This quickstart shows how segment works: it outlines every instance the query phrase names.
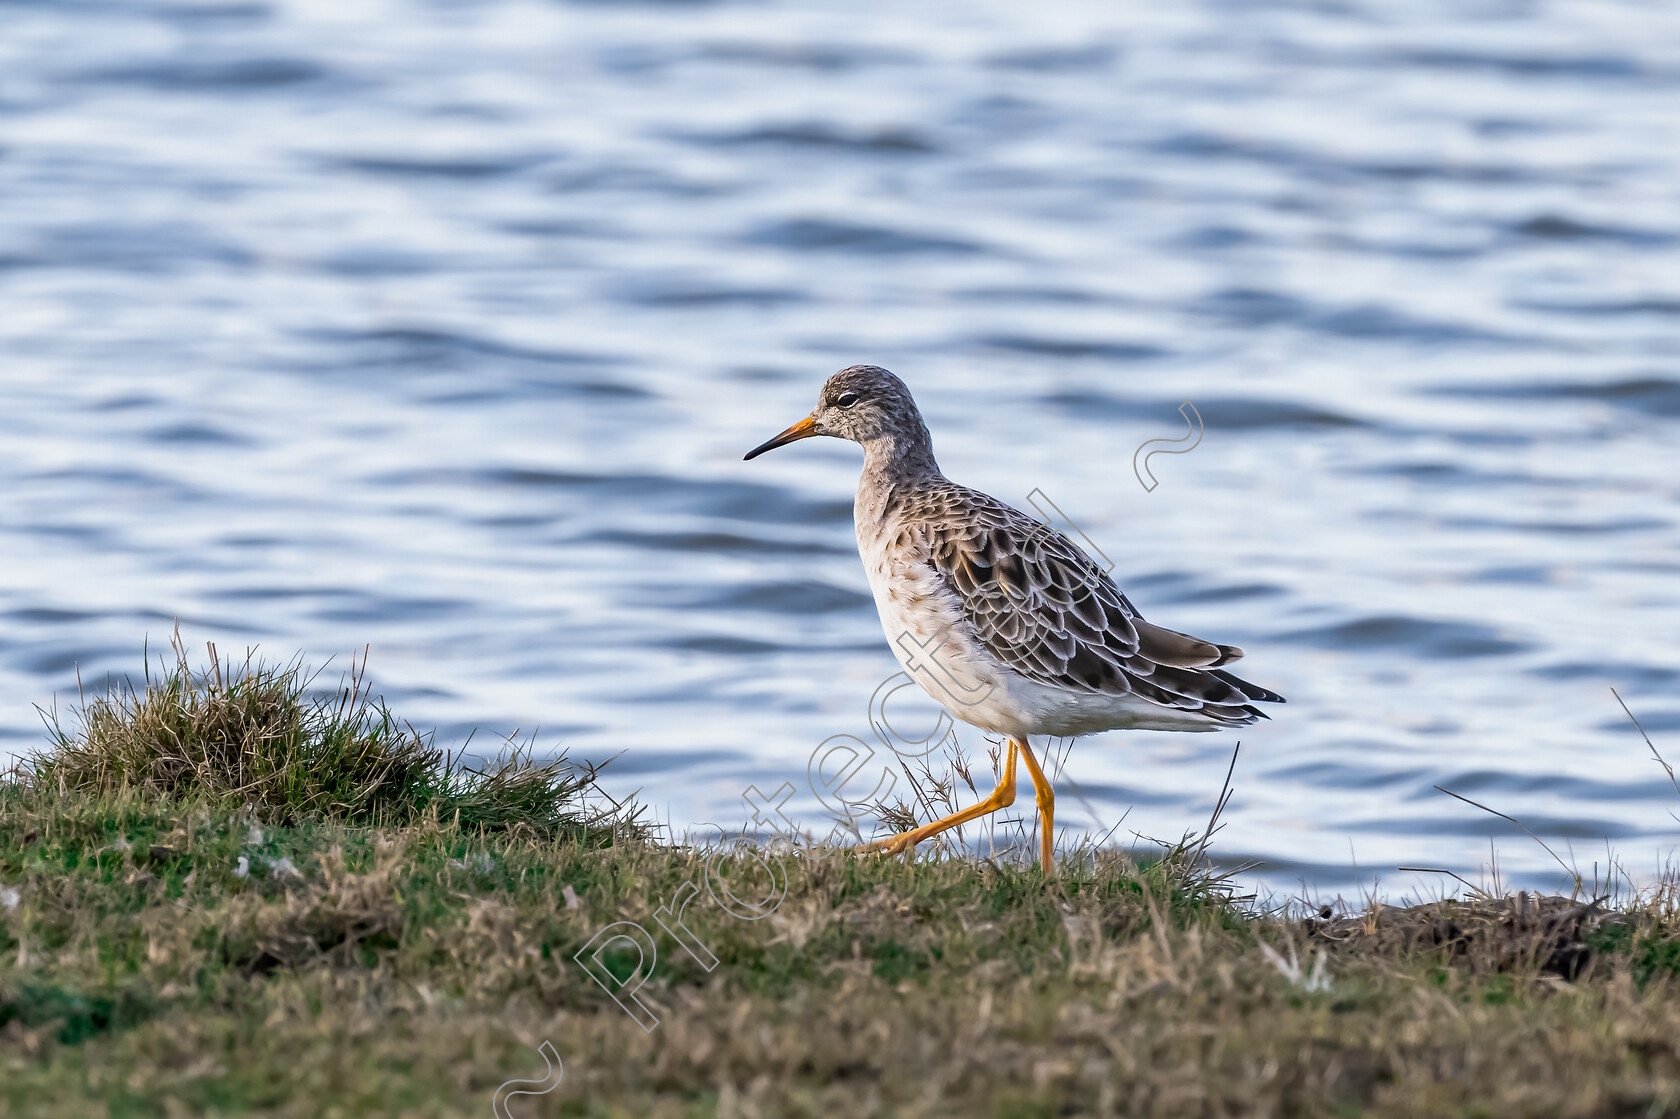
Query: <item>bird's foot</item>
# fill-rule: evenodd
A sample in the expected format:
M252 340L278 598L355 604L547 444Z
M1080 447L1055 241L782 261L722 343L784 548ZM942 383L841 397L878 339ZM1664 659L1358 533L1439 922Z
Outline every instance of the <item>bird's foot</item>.
M895 855L914 848L915 844L912 832L903 832L887 838L855 846L852 850L861 854Z

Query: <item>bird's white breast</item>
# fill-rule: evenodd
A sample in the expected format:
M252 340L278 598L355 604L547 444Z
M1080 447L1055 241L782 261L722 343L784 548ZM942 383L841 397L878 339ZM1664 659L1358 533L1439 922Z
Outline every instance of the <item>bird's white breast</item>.
M999 735L1075 736L1113 729L1213 730L1212 721L1200 713L1164 707L1132 695L1097 694L1028 680L996 659L974 636L956 595L948 589L930 562L927 548L913 528L901 535L894 523L872 522L859 517L858 538L861 557L889 646L905 672L956 719Z

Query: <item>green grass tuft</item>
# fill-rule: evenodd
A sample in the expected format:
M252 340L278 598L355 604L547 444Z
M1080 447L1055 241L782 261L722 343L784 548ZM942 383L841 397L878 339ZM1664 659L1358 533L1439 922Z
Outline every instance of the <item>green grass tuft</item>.
M142 687L126 681L81 704L69 729L48 712L49 747L24 761L17 778L30 788L104 796L133 793L147 798L198 803L221 810L246 809L279 822L316 817L368 824L408 824L429 813L454 820L468 830L526 829L549 837L564 833L606 841L635 821L615 807L604 812L584 811L584 795L594 785L594 770L570 766L564 755L538 764L529 745L510 744L490 767L475 770L433 745L432 737L399 720L368 688L365 656L334 689L317 688L318 675L295 658L283 664L269 664L248 653L242 662L226 663L211 644L206 667L194 669L177 632L172 643L175 660L153 679L149 662Z

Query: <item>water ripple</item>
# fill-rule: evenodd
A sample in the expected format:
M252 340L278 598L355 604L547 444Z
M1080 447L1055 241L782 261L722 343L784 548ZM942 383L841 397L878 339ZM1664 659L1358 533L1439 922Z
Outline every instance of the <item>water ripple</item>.
M650 12L514 0L333 9L304 3L24 2L8 3L0 53L0 412L9 422L0 467L0 754L39 742L35 707L134 673L172 634L321 663L363 649L395 709L450 744L541 726L540 745L605 759L678 830L740 817L745 785L804 781L809 752L833 734L870 735L869 697L895 668L854 550L855 447L813 439L745 464L740 455L808 410L825 373L861 360L895 367L916 388L947 471L1023 507L1038 488L1111 557L1126 592L1151 621L1246 647L1243 674L1290 697L1270 722L1246 729L1220 860L1255 857L1263 884L1344 889L1396 864L1477 870L1493 837L1508 876L1550 875L1549 857L1504 823L1434 792L1454 787L1555 837L1605 841L1631 866L1656 865L1673 841L1673 791L1609 692L1617 688L1671 758L1680 751L1680 494L1672 450L1680 441L1680 150L1672 143L1680 26L1662 6L1234 5L1037 10L985 0L951 13L898 5L672 4ZM1133 733L1084 740L1066 760L1068 826L1175 836L1207 819L1236 737ZM1130 465L1140 443L1181 434L1185 399L1203 416L1206 437L1143 490ZM960 740L982 780L989 743L964 728ZM815 824L822 809L804 789L789 810Z

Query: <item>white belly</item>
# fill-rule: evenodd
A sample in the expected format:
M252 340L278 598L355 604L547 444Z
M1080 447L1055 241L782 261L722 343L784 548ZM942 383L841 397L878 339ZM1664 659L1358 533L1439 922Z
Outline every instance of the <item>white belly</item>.
M972 635L955 596L946 589L929 564L892 555L860 534L860 552L888 642L904 671L955 718L992 733L1009 736L1076 736L1114 729L1214 730L1219 728L1204 714L1159 706L1136 696L1084 692L1034 682L999 663Z

